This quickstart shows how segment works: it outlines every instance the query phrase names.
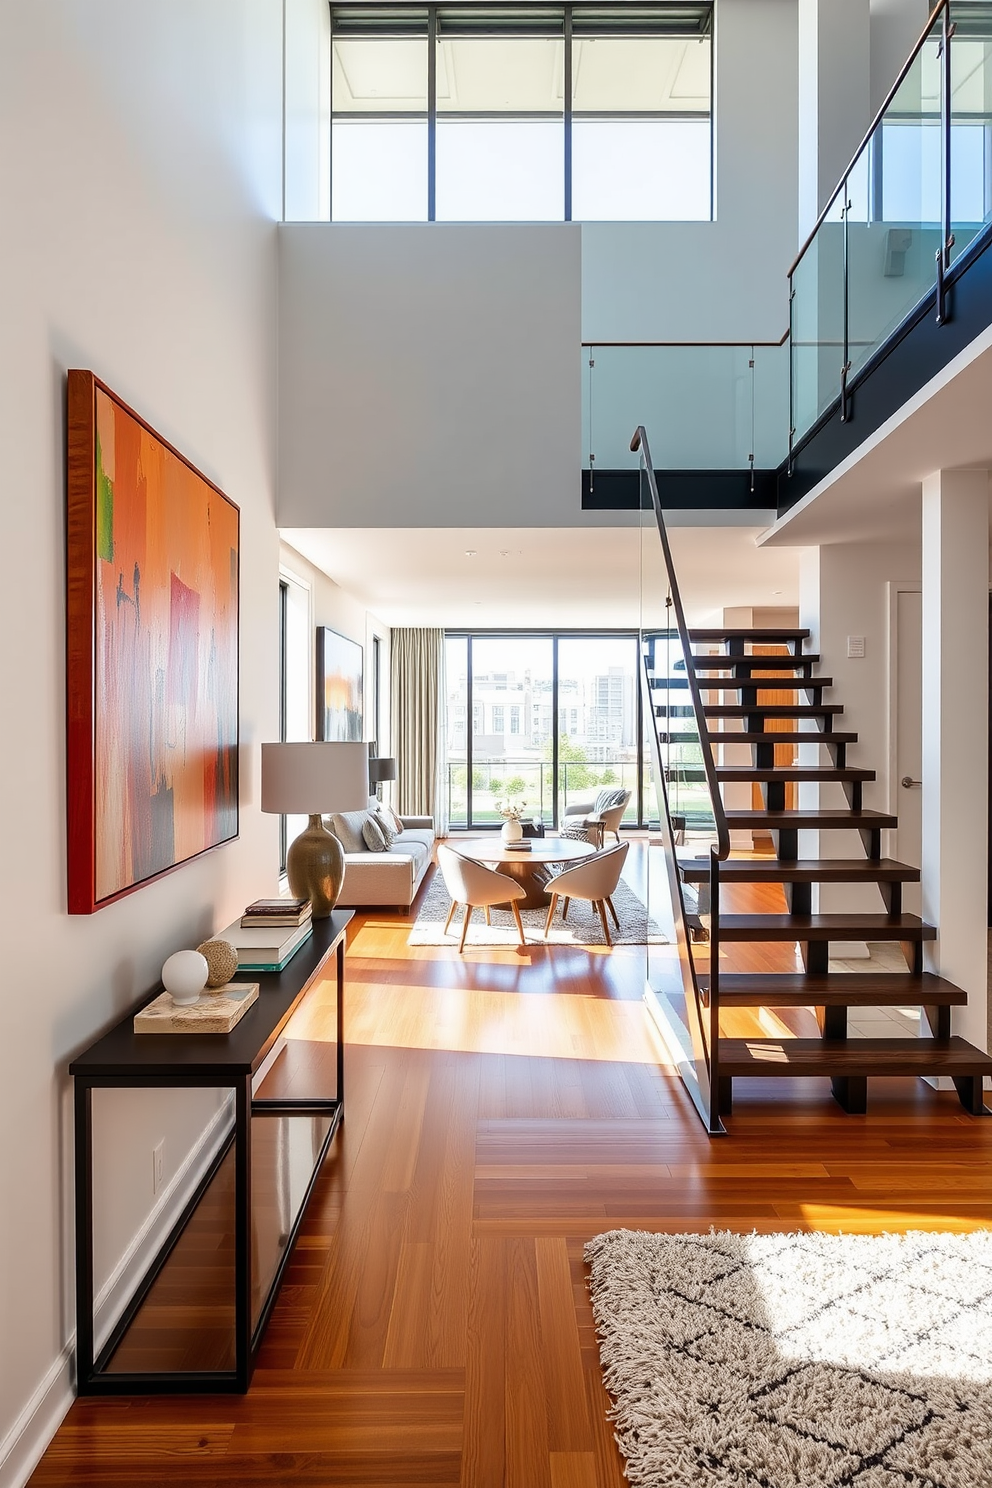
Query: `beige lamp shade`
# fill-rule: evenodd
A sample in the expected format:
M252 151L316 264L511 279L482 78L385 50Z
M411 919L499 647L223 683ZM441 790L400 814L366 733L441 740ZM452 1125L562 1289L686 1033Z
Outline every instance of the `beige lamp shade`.
M292 815L311 815L367 808L369 794L368 745L361 742L291 742L287 743L262 743L261 748L261 808L263 812Z

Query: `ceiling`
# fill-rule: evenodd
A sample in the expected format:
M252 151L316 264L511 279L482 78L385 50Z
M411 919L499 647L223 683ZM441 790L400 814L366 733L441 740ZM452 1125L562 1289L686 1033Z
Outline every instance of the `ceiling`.
M281 532L286 542L389 625L430 625L447 627L626 628L656 622L655 607L664 597L660 544L655 528L626 527L586 529L292 529ZM755 544L764 527L671 527L670 542L688 620L695 624L717 622L725 606L795 605L798 601L798 551L783 547L760 548ZM649 603L642 607L642 571Z
M918 536L921 523L921 484L926 475L941 469L992 468L992 327L988 328L794 508L771 527L761 540L768 544L809 545ZM857 391L852 408L857 419Z

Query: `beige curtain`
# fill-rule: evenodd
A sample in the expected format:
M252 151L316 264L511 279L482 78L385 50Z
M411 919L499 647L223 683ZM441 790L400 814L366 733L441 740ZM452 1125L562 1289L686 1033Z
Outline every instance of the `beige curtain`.
M397 763L397 807L400 815L433 815L437 831L446 831L446 794L440 788L443 765L442 723L444 698L443 683L444 630L435 628L393 628L390 636L391 678L390 705L392 751Z

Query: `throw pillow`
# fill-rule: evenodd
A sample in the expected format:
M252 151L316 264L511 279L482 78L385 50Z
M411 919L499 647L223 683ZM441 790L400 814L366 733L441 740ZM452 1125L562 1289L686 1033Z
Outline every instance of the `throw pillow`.
M615 807L626 801L628 793L623 787L618 788L604 788L599 791L594 806L594 813L599 813L610 808Z
M368 814L363 826L363 838L368 849L373 852L386 852L387 845L378 821Z
M346 853L362 852L367 850L363 835L364 824L369 814L366 810L341 813L333 813L330 819L332 832L338 837Z
M380 813L392 826L394 833L398 834L404 830L403 822L388 803L382 802L379 807Z
M564 839L588 842L593 840L583 818L572 818L571 820L566 819L560 830L559 835Z
M396 838L397 834L390 818L384 809L380 808L370 814L370 821L377 826L384 840L385 847L387 851L391 849Z

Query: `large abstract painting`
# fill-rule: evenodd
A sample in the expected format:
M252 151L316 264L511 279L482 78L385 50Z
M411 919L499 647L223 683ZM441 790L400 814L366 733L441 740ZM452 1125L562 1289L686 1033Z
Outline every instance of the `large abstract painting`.
M360 742L363 738L363 651L360 645L325 627L319 627L317 631L316 661L317 665L317 705L316 736L318 740Z
M70 913L90 913L238 834L239 508L88 371L69 371L67 704L68 708L68 906Z

